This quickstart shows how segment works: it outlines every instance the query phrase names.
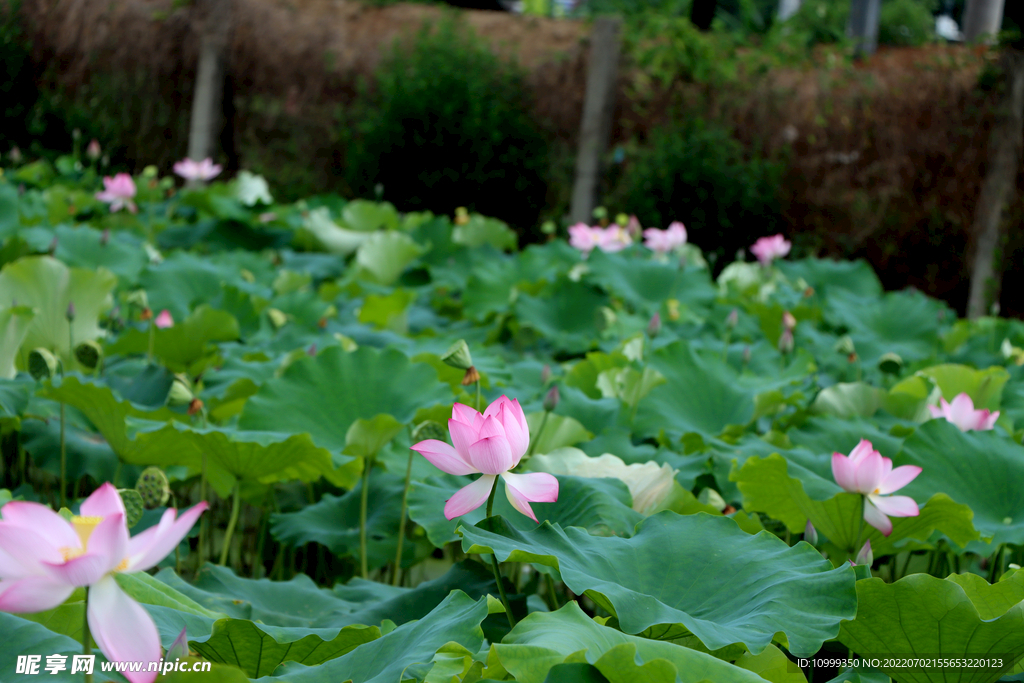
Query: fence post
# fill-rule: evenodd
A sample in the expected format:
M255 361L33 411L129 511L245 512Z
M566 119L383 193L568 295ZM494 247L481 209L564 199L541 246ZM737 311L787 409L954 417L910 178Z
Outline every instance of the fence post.
M613 118L621 35L621 20L616 17L602 17L595 20L592 33L584 104L570 213L571 222L591 222L593 211L597 203L603 158L609 141Z
M852 0L847 34L855 40L855 57L859 58L874 54L877 47L880 13L880 0Z

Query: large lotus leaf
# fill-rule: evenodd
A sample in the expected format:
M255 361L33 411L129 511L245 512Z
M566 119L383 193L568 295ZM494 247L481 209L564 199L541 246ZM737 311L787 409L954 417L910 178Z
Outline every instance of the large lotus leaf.
M855 345L856 351L863 363L874 365L884 353L892 352L898 354L905 362L930 357L938 351L939 343L937 320L940 313L947 310L945 305L918 292L903 291L887 293L879 297L863 297L841 290L831 291L826 303L826 318L835 326L846 328Z
M319 501L296 512L276 514L271 517L271 533L279 542L293 546L314 542L322 544L339 557L349 556L358 557L360 550L360 505L362 493L362 480L353 489L341 497L325 494ZM395 558L401 507L393 503L401 500L404 488L404 478L377 470L371 473L366 526L367 558L370 569L381 567ZM418 559L408 546L403 558L403 566L412 566Z
M743 653L740 657L733 662L735 666L754 672L772 683L808 683L802 671L775 645L771 645L758 655L753 655L748 652Z
M61 262L48 256L25 257L4 266L0 273L0 303L6 305L11 302L36 309L36 314L24 339L18 365L19 369L26 369L27 350L40 346L55 351L69 369L74 364L70 352L70 344L99 338L105 334L99 326L99 318L112 304L111 294L117 282L115 274L102 268L95 271L68 267ZM69 324L67 315L69 303L74 303L74 321Z
M633 538L592 536L578 527L564 530L547 522L530 532L521 532L495 517L477 526L460 526L465 552L493 552L500 561L526 561L557 568L565 584L576 594L585 593L616 617L623 632L637 634L654 625L682 625L711 650L742 642L752 653L760 654L778 631L786 633L791 651L799 656L816 652L824 641L837 635L840 620L852 618L856 610L853 570L848 566L836 570L806 543L790 547L770 533L747 534L731 519L703 514L680 516L667 510L641 521Z
M620 481L607 478L593 479L570 476L559 476L559 497L555 503L531 503L531 507L540 522L549 521L564 527L582 527L597 535L631 535L636 524L644 517L631 508L632 501L627 486ZM457 490L470 483L470 478L442 475L420 482L414 482L409 492L409 514L411 519L424 528L431 543L439 548L458 539L455 531L459 524L477 523L484 519L485 510L483 506L455 520L447 520L443 513L444 504ZM502 516L518 529L527 530L536 528L538 524L513 509L502 490L495 497L493 513Z
M471 248L476 248L486 244L498 250L514 250L517 245L517 234L505 222L492 218L488 218L478 214L471 214L467 222L453 227L451 237L451 241L456 244L461 244Z
M111 481L118 470L118 458L103 438L95 433L88 421L74 408L65 408L65 471L69 481L76 481L83 476L89 476L98 482ZM32 465L59 477L61 465L61 428L58 408L54 405L54 413L44 421L33 419L21 420L19 444L32 458ZM119 483L134 482L142 469L131 467L122 471Z
M684 342L679 341L659 349L650 358L650 365L667 379L667 383L655 387L639 406L634 430L640 435L655 436L663 429L685 432L697 432L708 435L716 435L729 424L746 424L753 417L755 392L738 386L734 371L721 361L700 357Z
M0 184L0 239L5 239L16 232L20 224L18 206L19 201L17 189L5 181Z
M514 307L519 322L534 329L557 349L569 353L577 353L589 350L596 345L601 319L599 309L608 303L608 297L583 283L563 281L551 285L543 290L536 296L520 293Z
M33 309L27 306L0 307L0 378L13 379L17 373L15 362L24 341L28 335L35 314Z
M139 238L127 231L119 230L108 234L104 238L104 233L86 226L72 227L60 224L54 231L57 242L57 247L53 255L59 260L71 267L94 269L101 267L106 268L127 282L133 283L147 263L147 257Z
M40 680L40 675L52 680L69 681L79 679L78 675L72 677L69 673L72 656L82 654L82 643L66 635L60 635L40 624L6 612L0 612L0 631L3 635L4 642L0 652L0 670L2 670L5 683L33 683ZM59 654L67 657L68 671L59 676L52 676L45 670L46 655ZM34 674L16 673L18 656L32 654L41 655L38 671ZM105 661L101 654L97 652L97 662L94 668L94 682L118 680L101 671L100 662Z
M714 300L717 291L712 284L707 270L691 268L681 269L677 260L662 262L651 259L648 254L627 253L607 254L596 250L588 260L587 280L596 283L611 294L624 299L636 310L649 315L660 310L665 300L672 298L684 299L688 306L709 306Z
M472 652L477 652L483 641L483 632L479 624L488 616L488 601L486 597L475 601L460 591L454 591L429 614L420 620L402 625L382 637L358 647L349 653L312 668L289 663L275 677L259 679L265 683L337 683L347 681L358 681L362 683L393 683L401 679L403 672L412 664L430 661L441 647L451 642L457 643Z
M173 371L197 374L203 370L210 355L209 346L216 342L232 341L238 339L240 334L238 322L230 313L214 309L202 303L188 317L171 327L154 331L153 354ZM114 354L142 354L148 351L150 343L150 329L132 329L124 333L108 348L108 352Z
M251 294L257 293L268 299L272 293L269 284L273 278L273 268L270 262L255 253L238 250L233 252L204 256L182 251L171 254L159 264L151 264L140 274L139 283L147 293L150 306L155 312L167 308L176 320L184 320L195 307L203 303L208 303L221 296L222 288L225 284ZM245 272L249 273L265 286L249 283Z
M842 290L865 297L876 297L882 295L883 288L871 265L863 259L852 261L839 261L827 259L805 259L797 261L780 261L774 265L793 281L802 278L821 295L828 296L833 292Z
M878 668L903 683L929 683L936 681L959 683L987 683L1008 672L1024 653L1024 573L1017 570L993 586L977 575L953 575L944 580L925 574L914 574L889 585L877 578L857 581L858 609L856 619L843 624L838 640L860 656L882 659ZM1002 666L970 668L953 666L938 667L885 667L887 657L900 658L977 658L1002 660Z
M885 457L894 458L900 451L903 441L889 433L884 423L877 417L873 420L858 418L842 419L832 416L825 415L812 417L804 422L800 426L786 431L793 444L804 447L813 452L830 455L835 452L849 454L861 439L866 439Z
M392 349L382 351L363 346L348 353L340 347L329 347L314 357L305 357L291 364L281 377L267 381L245 404L238 423L241 429L310 433L317 444L333 451L345 449L347 430L357 418L371 419L378 414L389 414L402 423L409 423L418 409L449 402L451 394L448 386L438 381L437 374L429 365L411 362L399 351Z
M549 453L557 449L578 444L592 439L594 435L575 419L571 417L556 414L552 412L544 418L545 413L530 413L526 415L529 429L533 452L538 454Z
M996 366L981 370L962 365L944 364L921 369L918 374L932 379L942 392L943 397L949 402L961 393L966 393L971 397L976 409L998 410L1003 388L1009 378L1009 374L1005 368Z
M368 275L370 279L380 284L387 285L393 284L407 267L425 251L424 247L416 243L409 235L399 232L378 232L370 235L357 249L355 262L359 269Z
M854 548L858 541L870 540L875 557L880 557L897 551L911 539L925 542L938 529L961 546L979 536L972 523L972 508L953 501L942 493L935 494L920 508L920 516L892 519L893 531L887 538L871 526L861 524L861 495L843 492L834 484L835 495L823 500L812 499L805 491L804 482L788 474L789 463L780 455L775 454L765 458L751 457L732 475L744 497L744 510L763 512L785 524L791 532L802 532L808 520L836 546L849 550Z
M356 199L347 203L341 210L341 219L348 228L363 232L369 232L379 230L393 230L399 227L399 215L394 206L388 202L374 202L367 200Z
M1024 447L994 430L962 432L954 425L944 420L933 420L924 424L908 437L900 454L894 461L895 465L913 464L922 467L922 471L915 480L898 493L912 496L918 503L935 492L943 492L957 502L970 506L974 513L974 525L984 538L991 537L991 545L973 544L970 549L988 554L1000 543L1024 544L1024 488L1020 484L1024 479ZM953 542L963 546L963 541L950 537Z
M832 415L841 418L856 417L872 417L883 405L888 392L884 390L862 382L855 383L840 383L823 389L816 397L809 409L811 413Z
M503 666L519 683L545 683L550 669L572 657L573 662L585 661L595 665L608 681L677 681L692 683L708 680L718 683L763 682L761 677L702 652L670 643L631 636L606 626L601 626L585 615L576 602L570 602L554 613L536 612L525 618L494 648ZM672 674L667 679L662 677L664 667Z

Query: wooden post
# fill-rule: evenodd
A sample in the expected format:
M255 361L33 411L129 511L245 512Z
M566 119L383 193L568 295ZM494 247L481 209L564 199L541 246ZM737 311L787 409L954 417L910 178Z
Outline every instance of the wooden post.
M1003 55L1007 86L995 124L990 133L986 174L975 212L973 233L978 236L971 277L967 313L968 317L973 319L987 314L991 303L998 300L1001 278L1001 264L996 263L999 244L1002 240L1001 222L1003 209L1011 200L1015 190L1019 163L1024 145L1024 52L1009 50Z
M1004 9L1004 0L968 0L964 13L963 28L965 42L972 42L981 38L985 38L987 42L994 42L1001 28Z
M876 51L880 16L880 0L852 0L848 28L848 35L855 40L855 57L858 58L872 54Z
M609 141L613 117L621 34L621 19L614 17L602 17L595 20L592 34L585 97L570 213L571 222L591 223L593 210L597 204L603 157Z
M202 13L200 36L200 52L191 114L188 153L189 158L197 161L216 155L221 119L221 98L224 88L227 55L232 21L231 6L232 0L203 0L196 5Z

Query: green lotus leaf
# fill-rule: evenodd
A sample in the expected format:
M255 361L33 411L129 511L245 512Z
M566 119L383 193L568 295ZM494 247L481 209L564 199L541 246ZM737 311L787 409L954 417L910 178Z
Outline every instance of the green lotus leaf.
M405 624L377 639L360 646L347 654L314 667L288 664L271 679L259 679L265 683L280 681L291 683L334 683L351 680L366 683L391 683L400 679L406 668L415 663L430 661L442 646L454 642L473 652L479 651L484 636L480 624L488 614L488 601L485 597L475 601L460 591L453 591L441 604L420 620Z
M358 248L355 259L356 266L373 281L385 285L392 285L411 263L427 250L418 244L407 234L400 232L377 232L370 235Z
M810 407L810 412L818 414L827 414L842 418L855 417L871 417L883 406L887 393L884 389L874 387L862 382L855 383L840 383L823 389L817 396Z
M788 473L790 463L778 453L765 458L751 457L731 476L743 494L745 510L765 513L784 523L791 532L801 533L808 520L835 545L850 551L858 541L870 540L875 558L899 551L911 538L925 543L936 529L961 546L979 536L972 520L973 515L970 507L955 502L943 493L936 493L923 504L918 517L892 518L893 532L887 537L869 525L861 525L861 495L843 492L835 483L830 486L835 493L826 499L817 500L806 494L804 482ZM817 482L817 490L830 490L824 484ZM831 558L839 564L845 557Z
M526 414L526 418L528 423L533 452L538 454L549 453L557 449L578 444L593 439L593 434L574 418L549 412L546 421L543 412Z
M37 310L22 343L22 353L17 364L18 369L24 369L28 350L39 347L46 348L59 355L66 369L77 367L71 353L71 344L101 338L105 333L99 326L99 319L112 305L112 292L118 280L114 274L102 268L95 271L68 267L59 261L47 256L33 256L6 264L0 272L0 302L7 304L13 302ZM69 326L68 306L74 304L74 319Z
M777 261L774 265L792 281L802 278L820 295L828 296L837 291L845 291L864 297L877 297L882 295L884 290L871 265L863 259L852 261L840 261L828 259L810 259Z
M366 200L356 199L345 204L341 211L341 219L347 228L362 232L370 232L380 230L396 230L399 225L399 215L394 206L388 202L374 202Z
M571 353L585 352L596 345L601 318L599 309L608 303L607 296L582 283L567 281L561 281L547 286L535 295L520 293L514 305L515 314L520 323L531 328L541 335L557 349Z
M649 315L660 310L666 299L677 298L685 301L688 306L706 308L715 300L716 290L712 284L707 270L690 268L680 269L677 258L663 263L651 259L647 253L628 254L624 253L608 254L595 250L588 259L587 280L599 285L608 292L627 301L637 311Z
M447 385L439 382L436 373L429 365L411 362L403 353L392 349L381 351L364 346L349 354L339 347L329 347L314 357L305 357L291 364L281 377L269 380L246 402L239 420L240 429L309 433L317 445L337 452L345 449L348 429L357 418L369 419L379 414L389 414L401 423L409 423L418 409L450 402L451 393Z
M944 580L925 574L914 574L889 585L877 578L857 581L858 610L856 619L843 624L838 639L859 656L882 659L880 670L906 683L928 683L939 680L960 683L986 683L1009 671L1024 654L1024 572L1008 572L995 586L975 574L953 575ZM972 668L960 667L885 667L886 657L903 658L987 658L1002 659L1002 666Z
M0 183L0 239L5 239L13 234L18 230L20 223L18 207L19 201L17 188L5 181Z
M552 668L567 661L574 663L591 663L609 681L656 681L692 683L708 680L718 683L763 682L764 678L702 652L669 643L628 635L606 626L601 626L585 615L576 602L569 602L555 613L532 613L521 622L494 648L503 667L521 683L545 683Z
M205 304L201 304L183 320L168 328L154 330L153 335L153 354L174 372L183 372L196 375L201 373L215 356L210 346L217 342L238 340L240 334L238 322L230 313L214 309ZM127 331L108 347L108 354L146 354L150 347L150 330L132 329Z
M525 561L557 568L565 584L576 594L585 593L617 618L623 632L637 634L654 625L682 625L712 651L739 642L758 655L779 631L786 633L791 653L815 653L824 641L837 635L840 620L852 618L856 608L851 567L834 568L806 543L790 547L768 532L750 536L731 519L703 514L680 516L667 510L641 521L632 538L590 536L585 530L544 523L533 531L521 532L497 517L473 526L461 525L464 551L471 553L493 552L500 561Z
M942 492L959 503L970 506L974 513L973 523L984 539L991 537L991 544L973 543L968 549L988 555L1000 543L1024 544L1024 489L1019 485L1024 478L1024 448L994 430L962 432L954 425L941 418L924 423L904 442L903 449L894 461L895 465L913 464L922 467L922 471L915 480L898 493L912 496L917 502L934 492ZM950 536L950 540L963 548L964 540Z
M0 649L0 666L3 670L5 683L33 683L39 680L41 675L49 675L44 668L46 664L46 655L55 654L66 655L69 672L72 655L82 654L82 643L68 636L59 634L36 622L11 614L0 612L0 630L4 635L4 647ZM37 654L42 655L38 671L35 675L24 673L16 673L18 655ZM94 672L94 681L100 682L115 680L110 675L103 673L99 662L107 660L97 651L97 661Z
M549 521L564 527L582 527L597 535L632 535L635 525L644 517L631 508L632 501L627 486L620 481L608 478L593 479L570 476L559 476L559 500L553 503L530 503L534 513L541 522ZM484 519L485 510L483 506L455 520L447 520L443 515L444 502L462 487L470 483L470 478L451 475L443 475L412 483L409 495L409 514L411 519L424 528L431 543L438 548L459 539L456 530L460 523L477 523ZM534 529L538 524L513 509L503 491L499 491L494 500L494 514L500 515L516 528L524 530Z
M930 367L919 370L917 374L927 377L934 381L947 401L951 401L961 393L967 393L971 398L976 409L998 410L1003 388L1009 378L1009 374L1005 368L996 366L981 370L962 365L945 364Z
M17 373L15 362L26 338L30 331L35 312L32 308L25 306L0 308L0 379L13 379Z
M463 245L470 248L476 248L484 245L488 245L500 251L515 250L518 242L516 233L505 222L492 218L488 218L476 213L470 215L468 222L460 225L455 225L452 229L451 239L453 243Z
M175 320L184 320L194 308L203 303L210 303L221 297L226 285L251 294L257 293L266 298L270 297L272 291L269 286L274 274L273 266L268 260L255 253L239 250L217 254L201 255L180 251L170 254L161 263L148 265L139 278L139 284L147 293L150 307L156 312L167 309L171 312ZM246 279L245 272L250 272L257 281L267 283L264 287L251 283Z
M93 270L102 267L112 272L124 281L135 282L148 260L140 238L127 231L112 231L105 237L103 232L84 226L72 227L60 224L53 232L58 246L53 255L68 266Z

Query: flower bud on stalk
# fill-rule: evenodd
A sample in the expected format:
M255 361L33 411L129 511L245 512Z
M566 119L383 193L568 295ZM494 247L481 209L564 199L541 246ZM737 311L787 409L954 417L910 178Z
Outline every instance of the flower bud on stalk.
M650 321L647 328L647 334L653 339L657 337L661 330L662 326L661 318L659 313L655 312Z
M442 362L452 367L463 370L468 370L473 367L473 363L468 345L464 339L460 339L451 345L441 358Z
M560 400L560 395L557 384L547 392L543 401L543 409L548 412L554 411Z
M726 325L729 330L734 329L738 324L738 310L734 308L727 317L726 321Z
M803 540L813 546L816 546L819 540L817 531L809 519L805 527Z
M871 548L870 541L866 541L856 556L854 563L857 565L861 565L871 567L873 563L873 553Z

